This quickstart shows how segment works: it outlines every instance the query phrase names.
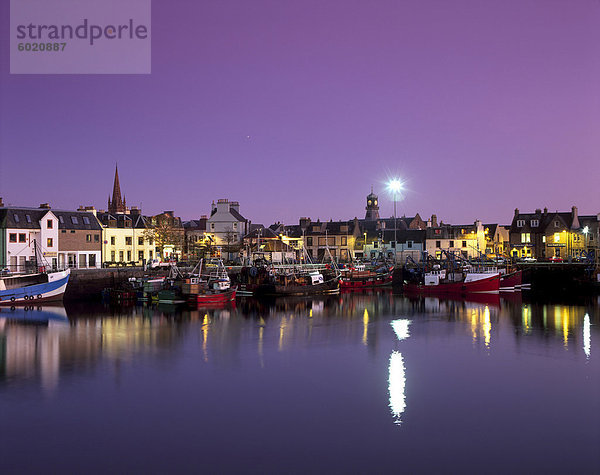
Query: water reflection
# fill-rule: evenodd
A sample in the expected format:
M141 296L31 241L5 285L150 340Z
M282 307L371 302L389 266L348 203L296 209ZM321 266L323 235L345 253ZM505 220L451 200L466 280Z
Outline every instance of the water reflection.
M389 365L388 387L389 395L389 404L395 423L400 425L402 421L401 416L404 412L406 408L406 397L405 393L406 383L406 370L402 354L398 351L394 350L390 356ZM399 341L406 340L410 335L409 328L410 320L406 319L398 319L391 322L391 325L396 336Z
M429 332L443 332L458 339L464 335L474 344L488 351L512 341L520 345L543 341L546 348L577 349L582 358L591 359L592 340L598 337L599 306L597 301L574 305L554 305L524 301L512 295L511 300L475 301L430 298L406 298L386 291L314 298L295 298L266 301L250 299L239 300L237 306L196 310L178 309L169 306L156 308L135 306L124 308L86 305L19 309L0 309L0 381L39 380L41 386L50 391L59 383L61 368L84 372L102 360L127 361L146 355L169 358L181 351L186 341L195 338L199 351L199 361L205 364L240 366L252 353L259 368L266 368L273 357L273 350L282 353L308 348L319 348L340 345L356 346L357 353L365 348L370 356L389 355L390 404L398 414L399 388L404 388L405 353L390 345L390 322L396 344L410 336L409 325L421 338ZM434 325L436 321L447 322L445 326Z

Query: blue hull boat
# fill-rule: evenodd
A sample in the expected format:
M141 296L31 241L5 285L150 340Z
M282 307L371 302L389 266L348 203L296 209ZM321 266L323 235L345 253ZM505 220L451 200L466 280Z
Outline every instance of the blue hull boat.
M11 306L22 305L33 305L44 302L53 301L61 301L64 295L68 282L70 274L70 269L63 271L48 272L36 274L13 275L0 278L0 305L7 305Z

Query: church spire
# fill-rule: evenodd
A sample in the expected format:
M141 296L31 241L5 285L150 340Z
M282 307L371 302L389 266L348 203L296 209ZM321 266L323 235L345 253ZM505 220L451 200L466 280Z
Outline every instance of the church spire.
M124 201L122 200L119 180L118 171L118 167L116 164L115 171L115 176L114 180L112 198L112 202L109 198L109 202L108 211L111 213L125 213L126 209Z

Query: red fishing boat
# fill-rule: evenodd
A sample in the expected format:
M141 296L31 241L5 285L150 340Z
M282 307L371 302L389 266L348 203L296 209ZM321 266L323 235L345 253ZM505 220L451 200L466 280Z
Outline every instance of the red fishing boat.
M445 269L435 269L424 274L422 282L405 282L404 289L407 293L416 293L438 295L463 295L475 293L498 293L500 286L500 274L497 272L455 272L447 273Z
M234 302L236 297L236 288L235 287L225 290L208 290L202 293L197 294L192 297L198 305L205 305L222 304L232 302Z
M339 281L341 290L357 290L378 287L389 286L392 284L393 272L393 266L388 268L387 267L380 271L364 270L364 268L353 268L347 271L343 271Z
M501 275L500 286L499 291L517 291L521 290L522 286L522 270L518 270L513 272Z

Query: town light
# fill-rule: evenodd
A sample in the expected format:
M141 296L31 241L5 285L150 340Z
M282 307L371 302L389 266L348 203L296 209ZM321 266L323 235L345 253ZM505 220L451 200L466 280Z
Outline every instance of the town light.
M403 186L403 184L399 179L395 178L388 182L388 190L394 194L394 195L398 193L402 190Z
M586 225L583 229L583 233L587 235L589 231L589 227L587 226Z

